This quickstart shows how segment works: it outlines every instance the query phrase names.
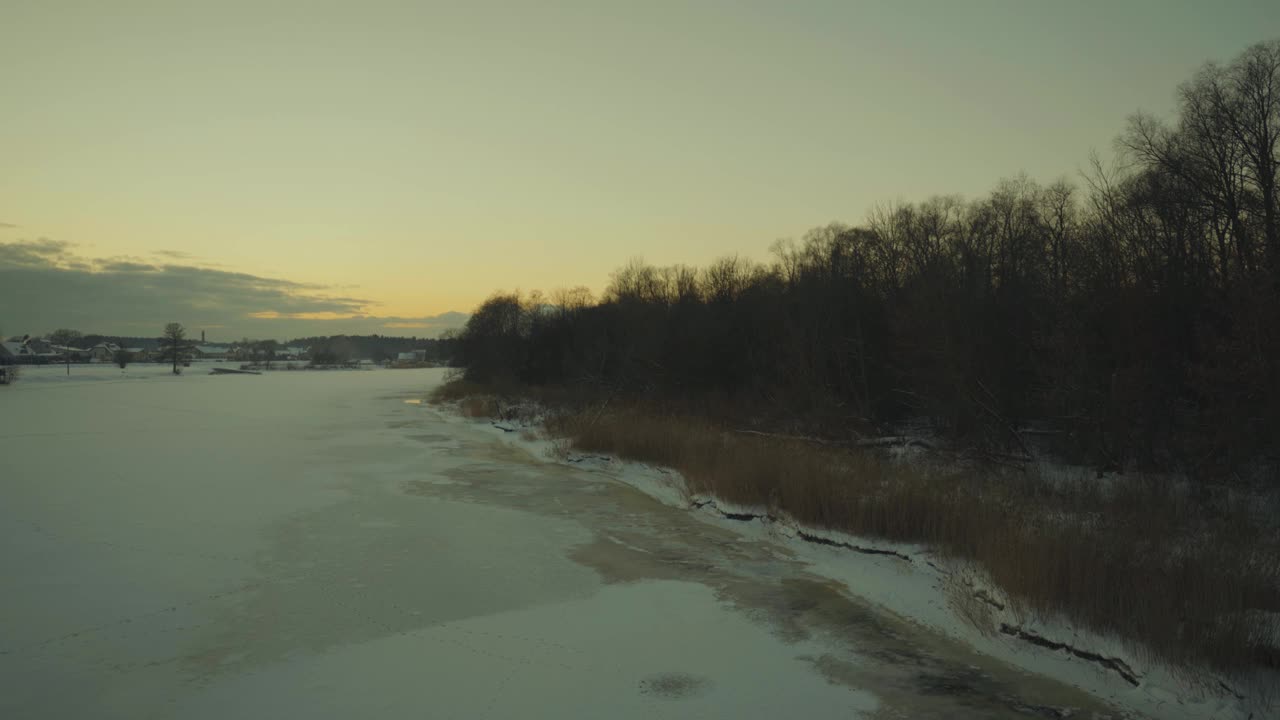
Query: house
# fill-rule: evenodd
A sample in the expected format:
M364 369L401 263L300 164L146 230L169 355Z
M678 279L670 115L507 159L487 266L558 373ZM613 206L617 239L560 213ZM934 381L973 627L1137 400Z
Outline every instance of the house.
M306 349L301 347L293 346L279 347L275 354L276 359L283 360L298 360L305 359Z
M54 354L54 346L46 340L38 338L33 338L26 341L26 345L29 351L37 355L46 356Z
M26 363L37 362L40 354L49 350L49 344L42 340L31 339L29 335L16 336L0 342L0 360L9 363L22 362Z
M190 348L191 356L197 359L214 360L225 360L228 356L228 348L222 346L206 345L197 345Z
M428 351L424 349L419 349L406 352L399 352L396 357L395 364L398 367L416 367L431 366L434 364L428 358Z
M65 357L56 351L51 345L42 341L38 343L34 341L5 341L0 343L0 364L36 364L61 361Z
M95 345L87 350L90 362L108 362L113 361L116 353L121 349L119 345L111 342L106 342Z
M88 361L90 357L89 351L84 349L67 346L52 345L52 351L60 361L65 360L69 360L75 362L81 362Z
M33 353L21 342L9 341L4 341L0 343L0 363L7 364L21 362L31 362Z
M136 347L134 348L125 348L125 352L129 353L132 361L137 362L146 362L153 359L153 355L152 351L146 348Z

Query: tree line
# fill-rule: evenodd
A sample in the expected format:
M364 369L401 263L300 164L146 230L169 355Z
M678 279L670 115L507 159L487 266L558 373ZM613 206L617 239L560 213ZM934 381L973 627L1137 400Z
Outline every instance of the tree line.
M427 359L446 364L454 354L453 340L449 338L426 338L391 336L373 334L365 336L347 335L305 337L288 341L286 345L311 348L313 354L320 353L338 363L352 359L368 359L378 362L395 359L399 353L425 349Z
M623 397L835 435L878 433L919 422L963 444L1025 454L1037 443L1071 459L1110 468L1173 469L1204 477L1272 480L1280 437L1280 213L1276 188L1280 133L1280 40L1255 45L1227 65L1207 64L1178 90L1178 114L1167 120L1137 113L1117 140L1118 162L1108 167L1095 157L1079 185L1062 180L1045 186L1024 177L1003 181L989 195L972 201L950 196L878 209L859 227L837 224L811 230L798 242L778 242L767 264L730 256L705 267L655 267L636 260L617 271L598 300L583 288L544 295L495 294L477 310L459 337L459 359L471 380L590 388L597 397Z
M308 349L336 362L343 362L353 359L370 359L378 362L395 359L398 353L425 349L428 360L447 363L453 356L453 341L449 338L426 338L391 336L373 334L365 336L338 335L301 337L282 342L272 339L257 339L245 338L227 343L209 342L215 345L223 345L254 362L272 359L282 348L293 347ZM162 345L162 340L155 337L141 337L88 334L69 328L62 328L46 334L45 339L57 346L87 349L101 343L114 343L121 346L154 350Z

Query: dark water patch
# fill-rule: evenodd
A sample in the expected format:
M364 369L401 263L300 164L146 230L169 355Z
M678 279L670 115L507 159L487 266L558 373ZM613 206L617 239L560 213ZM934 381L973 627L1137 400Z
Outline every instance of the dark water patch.
M1077 648L1068 644L1051 640L1022 628L1002 623L1000 627L1001 632L1037 646L1056 651L1064 651L1078 658L1098 665L1117 674L1136 688L1140 684L1136 673L1122 659L1104 656L1094 652Z
M655 674L642 679L639 683L639 694L670 700L679 700L686 699L703 694L710 688L711 684L707 678L679 672L668 672Z
M975 685L985 679L975 671L959 671L948 674L922 673L918 674L915 679L915 684L921 694L928 695L942 695L955 696L976 694Z
M912 558L896 551L855 545L850 543L837 541L821 536L799 531L798 534L800 538L809 543L842 548L854 551L862 554L881 555L891 556L905 561L909 563L913 562Z
M446 434L418 434L406 436L410 439L427 444L434 444L447 443L451 444L456 443L456 439Z

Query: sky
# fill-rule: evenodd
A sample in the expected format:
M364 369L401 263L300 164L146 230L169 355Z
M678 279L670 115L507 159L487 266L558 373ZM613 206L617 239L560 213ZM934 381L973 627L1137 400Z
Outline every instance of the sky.
M973 198L1020 171L1043 182L1078 175L1092 150L1108 153L1127 116L1139 109L1169 114L1177 87L1207 60L1228 61L1252 43L1280 36L1275 2L896 0L892 2L522 1L454 3L354 1L85 2L0 0L0 333L44 333L57 327L148 336L171 319L225 338L346 332L433 335L466 319L464 314L497 289L603 288L611 270L638 256L656 264L701 264L731 253L764 260L770 243L834 221L857 223L877 204L957 193Z

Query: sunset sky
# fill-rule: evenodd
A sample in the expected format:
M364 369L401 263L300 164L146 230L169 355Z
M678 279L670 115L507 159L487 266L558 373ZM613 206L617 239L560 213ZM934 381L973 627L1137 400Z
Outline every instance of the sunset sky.
M763 259L770 242L834 220L858 222L874 204L951 192L974 196L1020 170L1041 181L1075 175L1094 148L1107 154L1127 115L1140 108L1168 114L1176 87L1207 60L1228 61L1251 43L1280 35L1280 13L1271 2L602 2L76 2L7 0L0 10L0 333L44 332L60 327L155 335L157 322L174 319L224 338L326 332L435 333L497 288L603 287L611 270L636 255L658 264L697 264L734 252Z

